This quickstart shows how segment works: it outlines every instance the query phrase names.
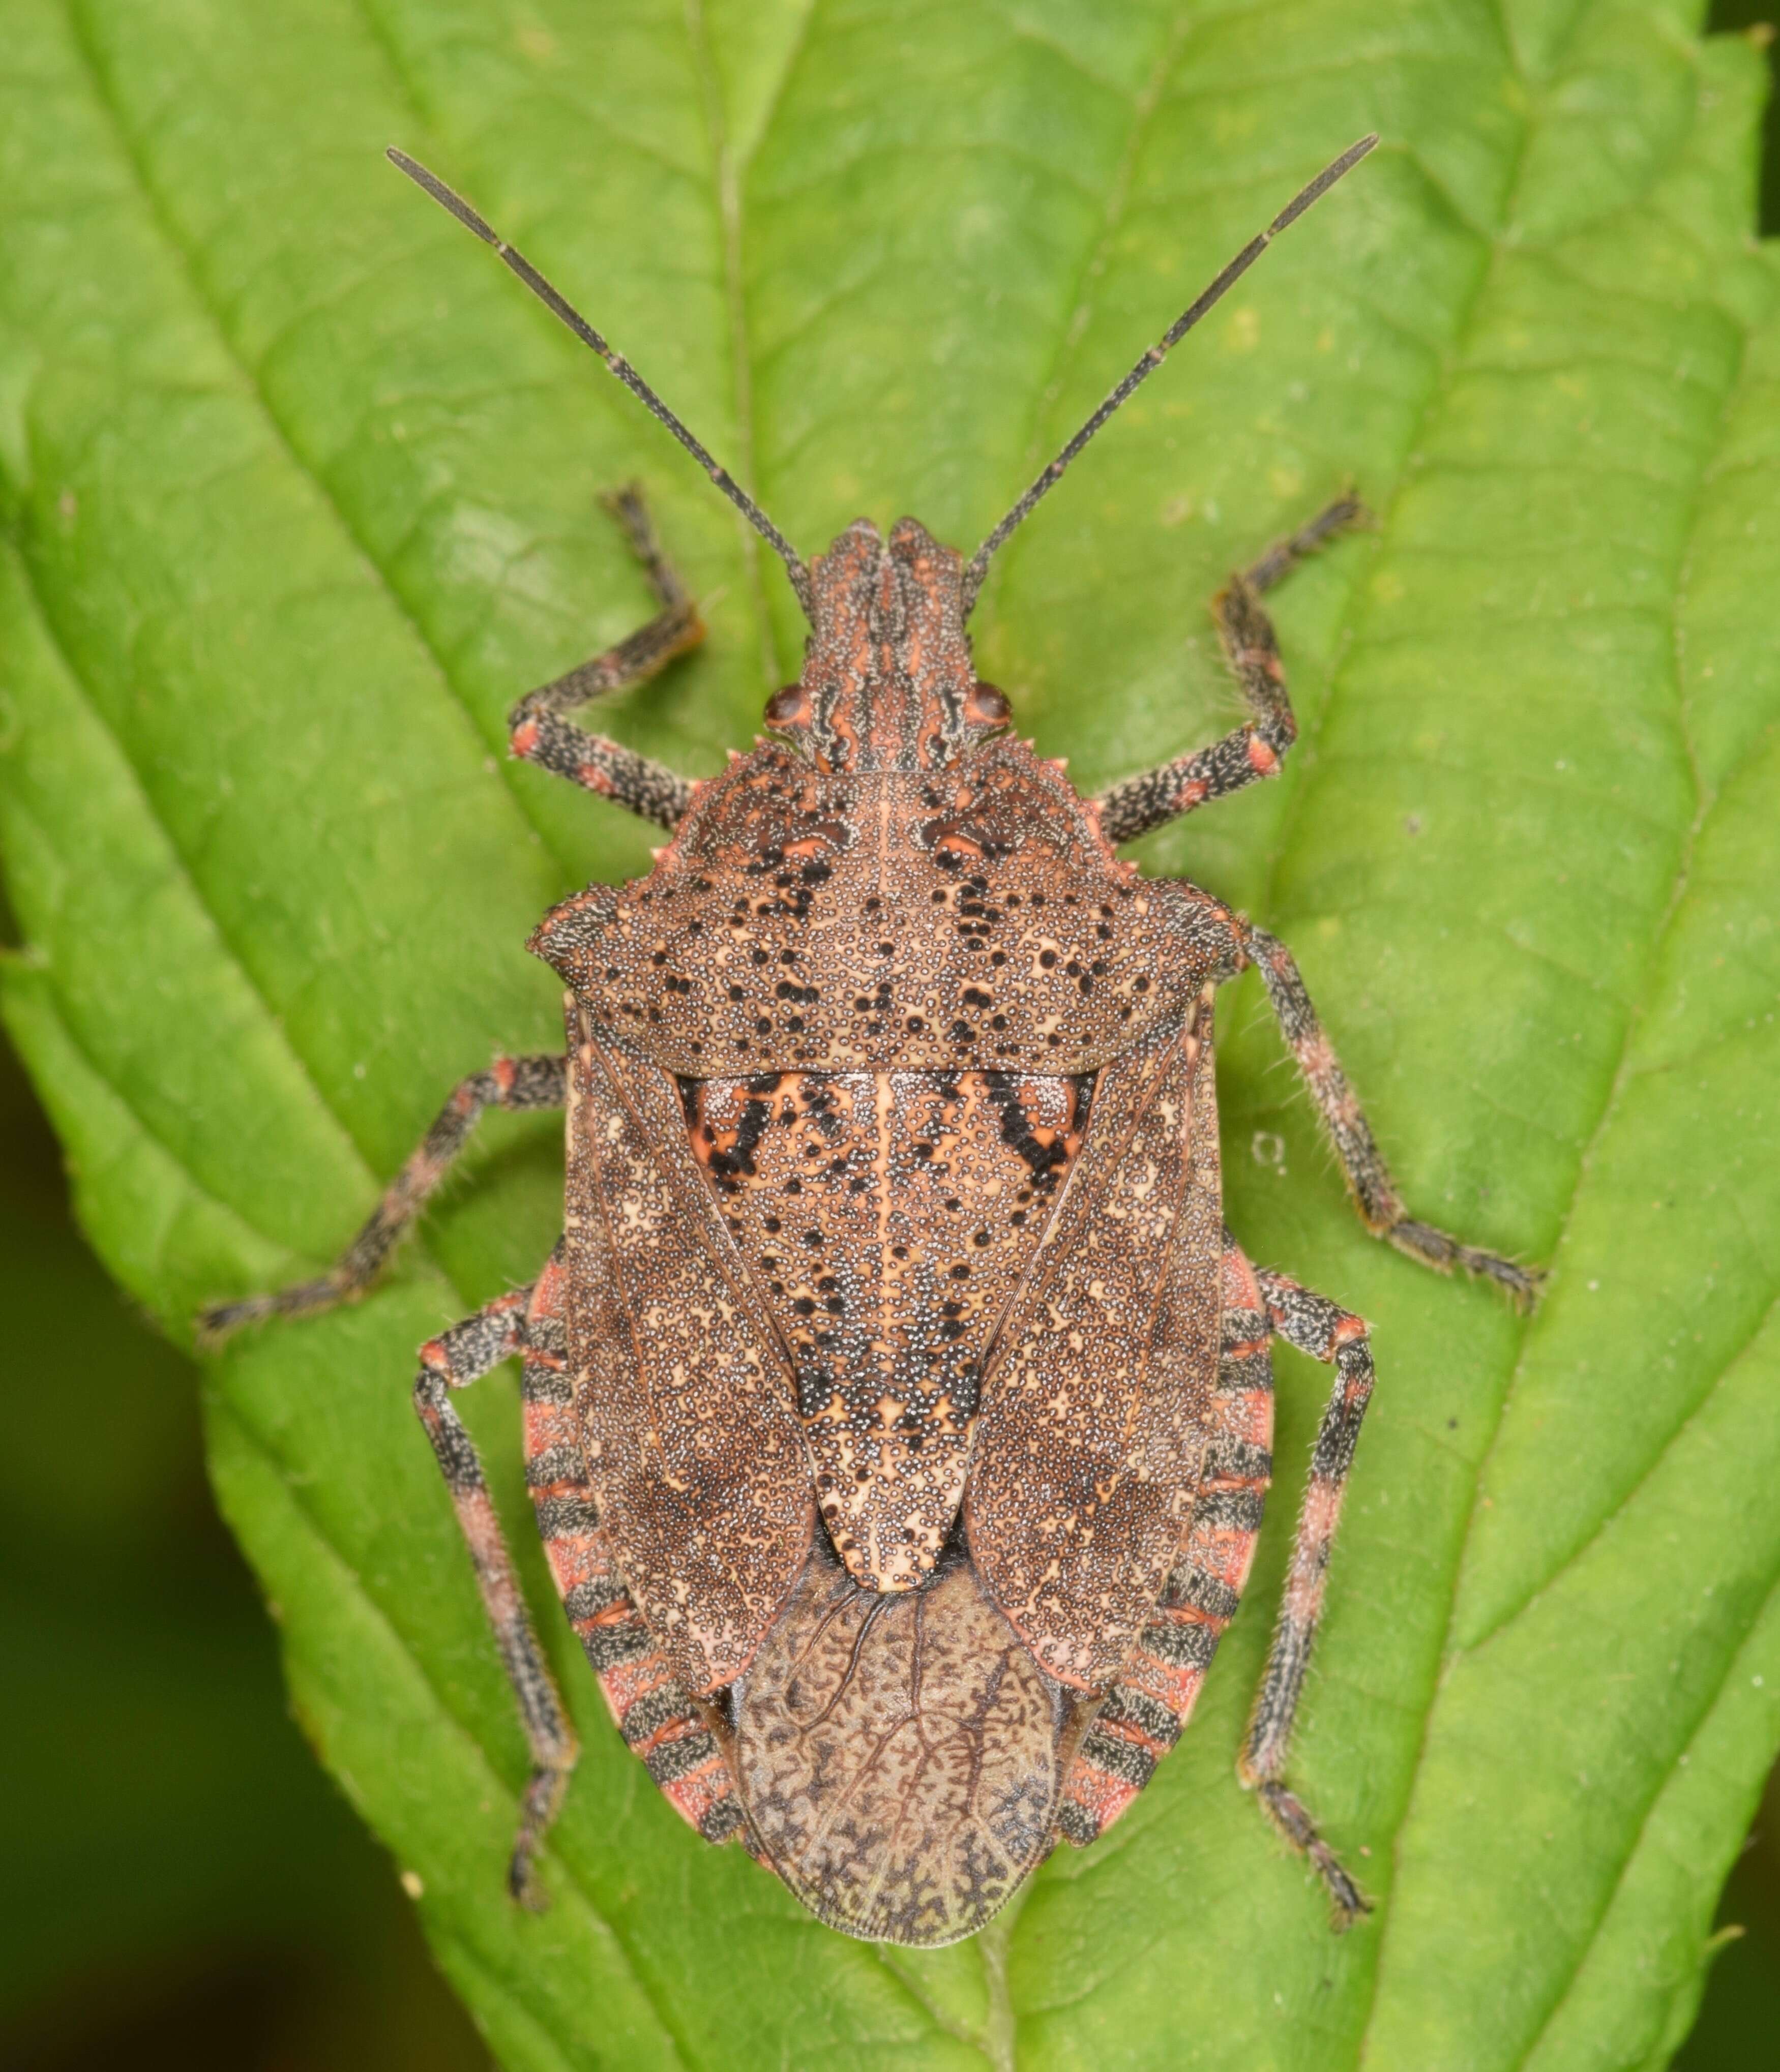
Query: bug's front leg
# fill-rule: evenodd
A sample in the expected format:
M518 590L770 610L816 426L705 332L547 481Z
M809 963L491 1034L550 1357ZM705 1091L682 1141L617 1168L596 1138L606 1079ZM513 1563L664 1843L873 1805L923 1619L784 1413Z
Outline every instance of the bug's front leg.
M1244 1785L1256 1790L1264 1808L1286 1838L1313 1862L1330 1892L1339 1926L1346 1927L1371 1906L1322 1838L1301 1803L1281 1780L1313 1642L1321 1612L1328 1564L1359 1429L1373 1388L1374 1366L1364 1321L1280 1274L1263 1270L1256 1274L1272 1330L1288 1344L1337 1369L1334 1388L1320 1424L1268 1660L1238 1770Z
M508 1870L508 1887L516 1898L532 1907L542 1903L531 1873L534 1856L560 1805L578 1753L578 1744L536 1638L473 1441L450 1400L450 1392L480 1378L527 1346L526 1311L534 1291L529 1288L503 1297L421 1347L413 1400L450 1494L505 1671L517 1701L532 1762Z
M462 1081L343 1255L325 1275L273 1293L254 1295L208 1308L197 1319L199 1337L212 1342L245 1324L273 1315L308 1314L355 1297L369 1285L461 1153L482 1113L491 1108L522 1112L562 1108L566 1100L566 1059L560 1056L498 1057L490 1067Z
M697 608L659 544L640 488L633 483L604 499L643 567L660 609L642 628L612 648L521 699L508 716L512 753L619 804L641 817L671 831L690 804L695 783L651 758L602 735L588 733L563 716L573 708L610 692L646 680L704 639L706 632Z
M1272 619L1261 602L1262 595L1332 534L1364 517L1363 507L1351 495L1338 499L1296 532L1276 543L1245 572L1235 574L1213 602L1212 612L1226 660L1250 712L1250 720L1219 742L1109 787L1096 800L1101 828L1111 843L1130 841L1170 820L1276 774L1297 733Z

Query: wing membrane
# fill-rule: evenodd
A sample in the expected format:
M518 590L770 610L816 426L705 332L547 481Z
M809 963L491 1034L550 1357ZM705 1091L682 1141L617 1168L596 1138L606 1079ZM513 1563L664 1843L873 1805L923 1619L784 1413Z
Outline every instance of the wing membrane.
M1049 1851L1072 1709L1058 1684L1045 1676L982 1590L968 1561L951 1559L919 1593L886 1595L860 1589L819 1544L798 1589L736 1693L735 1768L754 1834L770 1861L806 1905L828 1925L854 1936L928 1947L953 1942L981 1928Z

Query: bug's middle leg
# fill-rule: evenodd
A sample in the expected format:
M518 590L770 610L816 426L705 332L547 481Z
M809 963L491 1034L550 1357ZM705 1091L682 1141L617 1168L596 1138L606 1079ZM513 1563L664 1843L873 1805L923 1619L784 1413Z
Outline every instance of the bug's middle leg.
M1245 572L1235 574L1212 602L1213 615L1227 661L1250 712L1249 720L1219 742L1122 781L1100 794L1096 800L1102 830L1112 844L1131 841L1170 820L1276 774L1297 733L1274 629L1261 600L1263 594L1332 534L1361 519L1364 511L1356 499L1346 495L1333 502L1298 531L1276 543Z
M697 610L658 542L639 487L631 483L604 500L641 565L660 607L655 616L623 641L522 698L508 716L512 752L671 831L690 804L695 783L660 763L605 736L589 733L564 717L572 709L617 689L646 680L704 639L705 631Z
M1364 1321L1277 1272L1263 1271L1256 1275L1272 1330L1289 1344L1336 1369L1335 1385L1319 1426L1284 1592L1266 1667L1238 1769L1243 1784L1254 1790L1281 1832L1314 1863L1330 1894L1339 1926L1345 1927L1371 1907L1282 1778L1322 1601L1329 1560L1361 1423L1372 1392L1375 1367Z
M1329 1133L1359 1212L1369 1229L1404 1253L1445 1273L1457 1267L1502 1285L1521 1308L1531 1308L1538 1292L1541 1276L1499 1256L1466 1244L1445 1231L1408 1215L1367 1120L1322 1026L1295 960L1282 943L1262 929L1235 921L1243 961L1253 963L1259 971L1276 1019Z
M1166 881L1182 946L1221 985L1252 964L1260 972L1273 1013L1329 1135L1356 1207L1368 1230L1408 1256L1444 1273L1457 1268L1498 1284L1524 1309L1535 1301L1543 1276L1505 1257L1467 1244L1408 1214L1356 1096L1323 1030L1295 960L1284 944L1186 880Z
M523 1112L561 1108L566 1102L566 1059L554 1054L498 1057L489 1068L462 1080L339 1260L323 1276L277 1290L246 1297L204 1309L197 1319L200 1338L213 1342L245 1324L272 1316L313 1313L357 1297L369 1286L462 1151L483 1112L491 1108Z
M578 1753L578 1744L537 1641L473 1440L450 1400L450 1391L469 1385L527 1345L526 1310L534 1291L528 1288L503 1297L421 1347L413 1399L450 1492L507 1676L517 1701L532 1762L508 1870L509 1889L524 1904L540 1903L531 1868L536 1850L558 1808Z

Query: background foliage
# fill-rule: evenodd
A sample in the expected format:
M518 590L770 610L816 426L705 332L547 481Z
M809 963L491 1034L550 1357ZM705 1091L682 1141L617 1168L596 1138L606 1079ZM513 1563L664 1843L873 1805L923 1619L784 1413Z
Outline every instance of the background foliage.
M1278 1571L1278 1530L1190 1737L1104 1846L1054 1860L1008 1930L937 1956L886 1955L829 1936L743 1860L701 1848L619 1748L557 1619L545 1618L588 1745L536 1921L511 1911L498 1881L524 1752L403 1383L417 1339L536 1266L557 1213L551 1130L500 1124L391 1285L356 1311L255 1338L217 1367L207 1410L212 1474L271 1600L304 1727L414 1884L432 1945L506 2064L1056 2064L1655 2066L1692 2016L1713 1904L1780 1733L1776 1034L1776 668L1763 617L1777 578L1775 265L1750 236L1761 60L1675 4L880 6L294 5L271 16L193 0L136 7L10 1L0 152L13 202L0 257L1 843L25 947L6 967L6 1017L72 1157L82 1220L116 1275L178 1337L199 1300L296 1272L335 1252L453 1080L494 1046L553 1041L553 986L519 948L537 911L573 884L642 867L647 837L500 757L511 697L629 628L645 605L592 491L639 473L711 618L709 648L613 714L627 738L709 771L795 661L795 610L698 477L491 262L376 162L398 140L455 179L602 322L807 547L863 508L972 542L1132 353L1316 164L1368 126L1387 146L1254 275L1009 549L980 616L983 660L1041 743L1092 785L1228 723L1202 605L1225 568L1350 479L1381 521L1295 578L1281 616L1305 738L1284 782L1149 844L1151 868L1189 870L1292 939L1415 1204L1557 1272L1532 1323L1366 1245L1248 992L1231 1001L1224 1080L1231 1217L1248 1244L1374 1318L1381 1363L1297 1774L1382 1907L1346 1940L1232 1783L1230 1763ZM1281 1358L1282 1463L1303 1457L1322 1377ZM517 1519L511 1383L472 1406ZM72 1429L108 1405L71 1362Z

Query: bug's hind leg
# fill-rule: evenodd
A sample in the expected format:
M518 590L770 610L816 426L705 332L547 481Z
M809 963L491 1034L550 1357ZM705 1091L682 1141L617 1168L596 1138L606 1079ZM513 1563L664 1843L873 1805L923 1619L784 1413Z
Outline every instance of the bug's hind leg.
M1093 1840L1125 1810L1183 1731L1223 1630L1235 1614L1251 1567L1271 1471L1272 1379L1268 1346L1272 1328L1254 1269L1227 1231L1222 1264L1223 1329L1219 1370L1201 1484L1192 1519L1151 1621L1118 1683L1108 1694L1072 1762L1059 1800L1059 1826L1065 1838L1081 1847Z
M501 1297L421 1348L414 1404L441 1468L473 1561L479 1587L505 1671L517 1701L533 1766L522 1799L520 1822L509 1864L508 1885L514 1897L530 1906L542 1903L531 1869L536 1852L560 1805L578 1755L578 1745L536 1637L473 1441L450 1400L451 1390L467 1386L528 1345L527 1310L535 1292L529 1288Z
M1374 1368L1367 1327L1363 1321L1281 1274L1264 1271L1256 1276L1272 1330L1289 1344L1336 1369L1335 1385L1320 1424L1268 1660L1238 1767L1243 1784L1254 1790L1279 1830L1315 1864L1329 1891L1339 1928L1346 1926L1371 1906L1322 1838L1303 1806L1281 1779L1321 1609L1328 1564L1360 1425L1373 1388Z
M717 1844L746 1830L728 1764L704 1710L687 1694L635 1609L623 1582L588 1478L566 1360L562 1308L565 1289L560 1244L533 1292L527 1322L523 1376L526 1471L541 1534L559 1594L621 1733L676 1811L706 1840Z
M1297 733L1273 626L1261 602L1262 594L1334 532L1364 518L1363 508L1355 498L1345 496L1333 502L1299 530L1271 546L1246 572L1235 574L1212 602L1213 615L1227 661L1250 713L1250 719L1218 742L1124 780L1100 794L1096 800L1103 832L1115 844L1135 839L1171 820L1276 774Z
M659 544L639 487L631 483L604 499L642 566L660 607L656 615L627 639L521 699L508 716L512 752L669 830L677 824L690 802L695 784L661 763L604 736L588 733L563 717L572 709L615 690L646 680L704 639L706 632L697 608Z
M489 1068L462 1080L344 1254L324 1276L271 1293L255 1295L208 1308L198 1317L199 1338L213 1342L245 1323L278 1314L298 1314L323 1309L360 1295L376 1276L462 1152L483 1112L491 1108L520 1112L561 1109L566 1101L566 1059L560 1055L498 1057Z

